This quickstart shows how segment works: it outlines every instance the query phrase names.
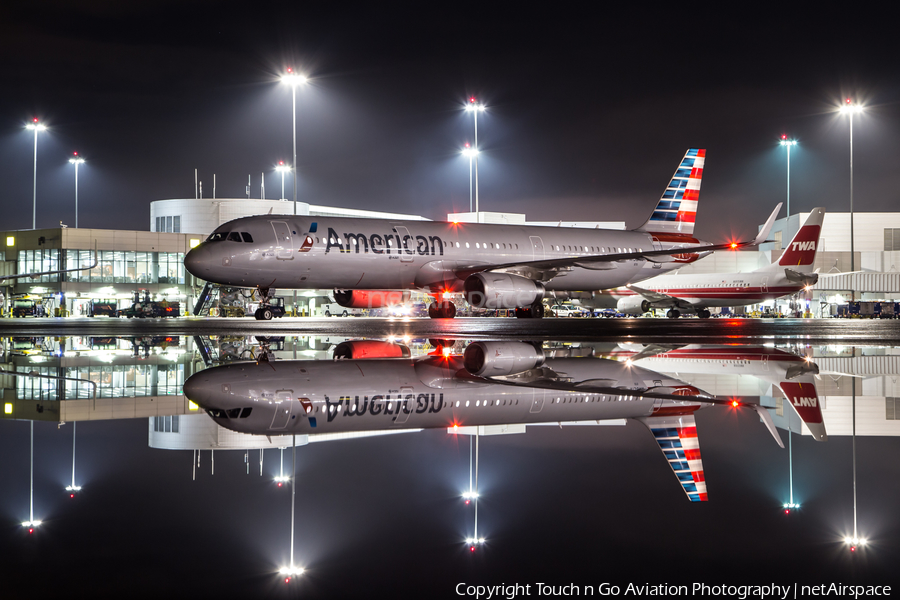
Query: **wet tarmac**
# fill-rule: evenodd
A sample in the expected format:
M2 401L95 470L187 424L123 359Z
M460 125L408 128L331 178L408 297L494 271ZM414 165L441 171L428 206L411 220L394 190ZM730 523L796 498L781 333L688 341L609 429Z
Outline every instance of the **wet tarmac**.
M186 317L173 319L49 318L0 319L0 334L12 336L51 335L95 335L122 336L145 335L327 335L351 337L409 336L419 338L538 339L616 341L639 339L645 343L725 343L752 340L758 342L791 340L811 343L874 344L900 341L900 320L790 319L580 319L551 318L538 320L523 320L512 318L458 318L454 319L378 318L284 318L267 321L202 317Z

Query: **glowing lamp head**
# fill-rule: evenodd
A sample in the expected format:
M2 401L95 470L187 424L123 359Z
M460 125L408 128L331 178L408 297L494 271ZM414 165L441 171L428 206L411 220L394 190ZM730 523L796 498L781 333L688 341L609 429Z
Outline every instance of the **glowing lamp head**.
M735 242L731 242L730 246L732 250L733 249L736 249L738 246L739 245Z
M734 408L738 407L740 404L738 400L732 400L731 402L731 406Z

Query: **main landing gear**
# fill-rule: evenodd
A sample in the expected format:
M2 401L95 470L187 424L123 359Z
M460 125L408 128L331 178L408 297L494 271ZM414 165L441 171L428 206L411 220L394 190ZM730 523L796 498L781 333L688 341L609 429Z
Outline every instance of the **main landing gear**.
M456 308L452 301L445 300L441 302L434 302L428 306L428 316L433 319L438 318L454 318L456 315Z
M697 314L698 318L702 319L706 319L710 318L711 314L709 310L707 309L699 309L698 311L697 309Z
M277 316L283 316L284 312L283 306L279 307L275 307L270 303L271 299L274 294L274 290L270 290L270 288L259 288L260 304L254 314L256 320L264 320L268 321ZM280 311L276 310L280 307Z
M678 310L674 309L669 309L667 312L666 316L671 319L676 319L680 317L680 313Z
M516 318L537 318L539 319L544 317L544 304L539 300L529 307L515 309L515 314Z

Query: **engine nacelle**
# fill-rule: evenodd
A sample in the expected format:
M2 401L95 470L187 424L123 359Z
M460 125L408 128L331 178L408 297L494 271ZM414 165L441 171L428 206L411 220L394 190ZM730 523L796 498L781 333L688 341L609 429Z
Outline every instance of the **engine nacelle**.
M503 273L479 272L468 277L464 284L464 294L467 302L472 306L479 308L488 308L492 309L529 307L543 298L545 290L541 284L525 277Z
M639 315L648 312L652 307L651 303L640 295L634 295L620 298L617 303L617 311L621 313Z
M464 365L467 371L474 375L487 377L511 375L524 372L542 365L545 360L543 351L528 343L522 342L476 342L468 345L464 354Z
M334 348L333 355L334 360L349 359L397 358L407 358L411 356L410 349L404 345L378 340L353 340L340 343Z
M400 304L408 301L410 297L410 291L386 290L334 290L333 295L336 303L345 308L380 308Z

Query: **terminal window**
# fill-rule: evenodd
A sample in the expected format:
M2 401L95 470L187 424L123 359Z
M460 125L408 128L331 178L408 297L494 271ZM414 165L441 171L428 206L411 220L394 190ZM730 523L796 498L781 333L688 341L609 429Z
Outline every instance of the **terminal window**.
M162 416L154 417L154 432L164 432L179 433L179 418L178 414L173 416Z
M179 215L174 216L155 217L155 232L177 233L181 233L181 218Z
M886 397L886 420L900 420L900 399L893 397Z
M896 228L884 228L884 251L900 251L900 229Z

